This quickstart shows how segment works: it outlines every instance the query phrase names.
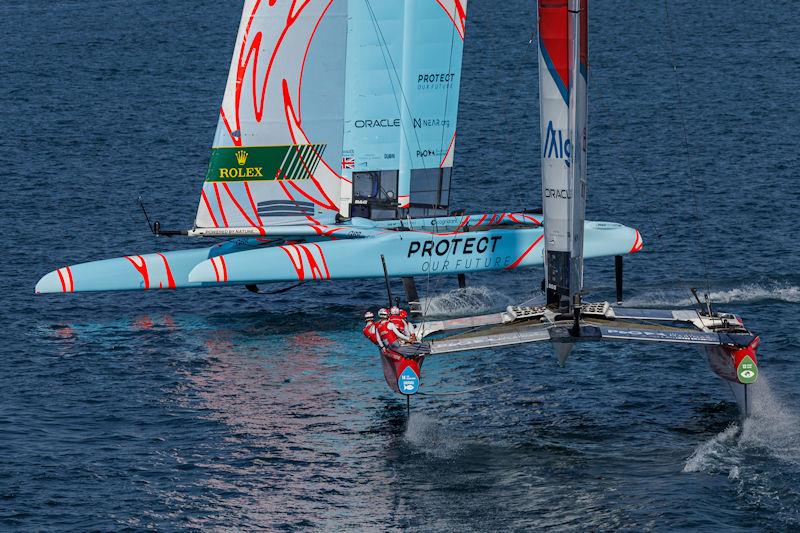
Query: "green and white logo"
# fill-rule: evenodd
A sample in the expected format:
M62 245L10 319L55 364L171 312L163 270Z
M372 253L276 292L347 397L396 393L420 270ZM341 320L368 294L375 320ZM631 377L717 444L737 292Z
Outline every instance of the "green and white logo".
M312 179L317 168L321 161L326 145L322 144L309 145L271 146L213 147L206 178L207 182L297 180Z
M741 384L749 384L755 382L758 376L758 367L750 356L745 356L740 362L737 368L737 377Z

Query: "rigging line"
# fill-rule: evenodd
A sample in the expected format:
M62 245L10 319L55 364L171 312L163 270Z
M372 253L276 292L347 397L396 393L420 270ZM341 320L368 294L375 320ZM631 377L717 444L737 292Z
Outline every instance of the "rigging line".
M611 110L604 92L598 88L597 80L597 76L594 72L592 65L587 65L588 76L587 85L590 80L594 89L591 91L598 96L591 100L598 103L599 107L602 107L601 111L608 120L608 130L611 132L610 139L618 139L623 138L621 134L614 134L615 131L621 132L617 121L611 119L612 117ZM635 198L646 198L641 194L640 182L636 173L633 173L628 175L633 182ZM627 152L625 143L619 143L615 150L622 155Z
M430 304L429 292L432 273L432 265L430 265L434 259L431 257L426 278L425 296L428 306L423 310L422 317L424 320L428 314L428 308ZM451 254L455 255L455 246L448 246L448 251L443 260L441 261L447 261ZM465 233L469 231L469 225L467 225L462 228L458 228L454 234ZM470 215L463 215L468 217Z
M386 68L398 113L402 114L402 109L395 87L395 78L397 81L397 85L402 89L402 80L397 72L388 49L388 44L379 28L378 22L369 0L364 0L370 16L370 21L372 22L384 64ZM408 140L407 132L404 127L401 120L401 130L409 150L410 155L411 144ZM393 64L391 69L389 65L390 61ZM389 61L386 60L388 55ZM394 72L394 78L392 75Z
M665 22L675 84L676 91L677 111L681 123L683 136L683 146L687 169L687 175L692 185L692 192L694 213L696 222L696 226L699 226L700 238L699 243L707 243L703 221L700 216L700 210L698 196L698 184L694 177L691 158L689 150L688 134L685 117L680 111L683 107L682 96L682 88L677 67L677 59L674 44L674 37L672 31L672 24L669 9L669 0L664 0L665 18ZM708 272L708 258L703 246L698 246L700 258L706 285L706 292L710 294L710 284Z
M424 319L428 316L428 312L430 307L430 300L429 296L430 292L431 270L429 267L426 279L425 292L426 305L422 310L422 318ZM443 115L443 120L440 141L440 149L444 147L445 137L445 132L446 128L444 123L446 119L449 102L449 98L450 90L445 90L445 103ZM451 29L451 37L450 50L448 64L448 72L452 71L452 65L454 45L456 32L454 24ZM453 189L452 166L451 168L448 186L448 207L450 204L450 197ZM441 200L441 190L444 184L443 170L439 182L439 200ZM445 261L451 252L449 250Z
M522 60L517 62L517 71L515 75L516 79L520 81L520 86L525 87L528 81L523 72L525 57L532 57L531 70L534 74L531 78L536 79L538 75L538 39L537 35L538 27L538 17L533 28L535 28L527 45L534 47L534 54L523 53ZM540 180L541 183L541 156L534 160L539 164ZM534 133L538 129L541 136L541 128L534 123L533 124ZM539 193L539 203L541 204L542 187L540 182ZM534 191L534 201L533 206L536 206L536 194ZM541 149L537 147L536 154L540 153ZM541 113L539 113L539 120L541 123ZM523 210L527 209L523 205Z
M369 0L364 1L370 13L370 17L377 36L379 41L383 41L381 48L381 52L388 71L390 66L386 63L386 56L391 64L391 69L398 81L398 87L400 95L404 105L413 121L413 116L411 108L405 96L402 85L402 77L398 75L396 66L392 57L389 52L388 43L384 36ZM401 119L401 129L404 133L408 147L409 158L412 158L411 145L408 141L406 129ZM419 139L416 130L412 127L418 150L423 153L422 147ZM394 88L393 82L392 87L398 109L402 115L402 109L397 98L397 92ZM424 156L420 156L426 169L427 163ZM387 50L384 55L384 48Z
M364 0L366 6L369 12L370 19L373 25L381 52L382 58L389 74L390 83L392 87L393 94L398 111L402 116L402 108L400 103L392 74L397 81L399 92L405 106L413 120L413 115L404 94L402 86L402 78L398 75L396 66L392 57L389 51L388 42L383 34L373 9L369 0ZM401 129L405 139L410 160L412 155L411 150L412 145L409 141L408 137L408 133L404 125L401 120ZM416 131L412 128L418 148L422 154L421 144ZM430 281L431 274L429 269L427 277L426 290L426 297L427 297ZM422 156L423 165L427 168L427 163L424 156ZM399 171L398 173L398 189L399 187ZM427 315L423 309L423 317Z
M445 134L446 128L445 124L449 102L449 98L450 90L445 90L445 103L442 118L442 124L440 142L440 150L445 149L444 143L445 141ZM454 24L451 30L451 36L450 49L448 63L448 73L452 72L452 65L454 45L454 41L456 32L455 30L456 26ZM448 149L449 147L449 139L448 141ZM454 129L454 135L455 133L455 127Z

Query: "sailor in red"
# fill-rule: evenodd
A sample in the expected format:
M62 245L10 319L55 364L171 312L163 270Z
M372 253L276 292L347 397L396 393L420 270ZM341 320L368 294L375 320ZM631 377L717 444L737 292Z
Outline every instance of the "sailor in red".
M389 329L390 321L388 310L384 308L381 308L378 313L379 320L376 323L377 335L385 346L389 346L397 341L397 336L393 330Z
M411 337L401 330L395 322L390 319L388 311L382 308L379 312L380 321L377 324L378 336L385 345L385 352L395 356L411 358L427 355L431 352L429 343L422 343L413 341Z
M393 306L390 310L390 321L397 326L400 331L407 339L402 339L407 341L407 342L416 340L415 337L415 328L410 322L406 320L407 313L403 310L396 306Z
M363 334L372 342L382 348L383 347L377 334L377 330L376 325L374 321L374 315L371 311L367 311L364 315L365 321L365 325L363 329Z

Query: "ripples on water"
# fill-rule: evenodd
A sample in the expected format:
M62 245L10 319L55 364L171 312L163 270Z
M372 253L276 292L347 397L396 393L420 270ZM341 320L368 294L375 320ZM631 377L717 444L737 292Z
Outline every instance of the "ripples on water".
M420 303L423 315L427 317L454 316L488 313L499 308L503 308L515 302L512 298L492 288L484 286L477 287L467 287L463 289L453 289L438 294L422 297Z
M762 377L753 387L753 415L746 420L733 423L723 431L698 446L686 462L682 471L689 473L727 474L728 478L736 487L737 497L746 505L770 509L781 522L789 524L797 523L800 518L800 509L797 504L796 478L800 473L800 418L776 397L771 388L768 377Z
M711 301L716 304L743 304L769 301L795 303L800 303L800 286L784 282L772 281L761 283L748 283L735 287L708 291L707 293ZM689 287L678 289L653 290L639 294L631 298L626 298L624 305L628 307L688 307L696 304ZM701 288L699 292L702 300L706 292Z
M6 188L0 219L11 242L1 263L3 335L0 398L0 529L138 530L143 529L513 530L534 529L790 530L800 528L800 438L798 434L798 297L796 206L787 204L800 164L796 125L800 51L786 35L795 10L791 2L753 11L751 4L670 1L684 95L677 106L661 3L593 3L590 85L590 217L636 225L644 235L645 251L626 261L627 306L689 305L689 287L707 287L720 307L742 314L763 339L756 415L742 424L729 394L692 349L632 345L578 346L562 370L548 347L520 347L426 361L422 391L452 393L489 386L474 394L414 397L409 421L403 403L386 390L375 353L359 334L360 312L384 300L381 280L306 286L266 299L235 289L33 298L36 278L57 265L186 244L150 238L133 201L140 193L170 228L190 222L207 160L240 6L201 0L190 10L176 3L6 1L2 6L2 152ZM527 44L533 23L531 2L470 2L452 204L476 211L536 207L538 133L535 54ZM431 315L495 310L535 295L541 273L469 276L467 291L457 291L455 279L432 278L422 292ZM613 261L587 261L589 299L613 298ZM686 117L693 174L699 184L702 232L690 193L679 116Z

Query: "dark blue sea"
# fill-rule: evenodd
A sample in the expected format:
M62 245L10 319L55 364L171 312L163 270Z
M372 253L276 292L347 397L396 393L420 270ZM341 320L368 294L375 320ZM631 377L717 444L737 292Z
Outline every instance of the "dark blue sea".
M800 531L800 390L798 190L800 102L800 54L796 2L639 2L617 0L592 3L590 17L589 219L618 221L641 229L646 248L626 261L626 304L640 306L689 306L689 287L707 288L719 308L740 314L763 339L754 416L742 423L731 395L694 348L622 345L580 346L562 369L548 347L526 346L428 360L423 377L423 391L451 393L496 384L472 394L415 397L407 421L404 402L386 389L376 352L360 335L360 313L385 297L381 280L306 285L276 296L257 296L242 288L34 297L34 284L46 271L75 262L198 245L195 241L154 239L134 201L140 194L165 227L190 227L205 170L241 9L240 1L4 0L0 6L0 163L3 175L1 220L6 246L0 266L2 327L0 373L0 530L38 531L203 530L509 531L513 530ZM452 204L478 213L539 206L538 97L532 1L470 0ZM457 294L455 278L428 279L419 287L439 314L458 314L500 308L536 294L542 274L537 271L469 276L467 294ZM613 260L587 261L587 291L591 300L613 299Z

